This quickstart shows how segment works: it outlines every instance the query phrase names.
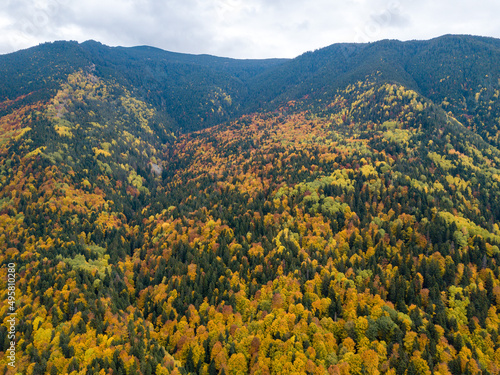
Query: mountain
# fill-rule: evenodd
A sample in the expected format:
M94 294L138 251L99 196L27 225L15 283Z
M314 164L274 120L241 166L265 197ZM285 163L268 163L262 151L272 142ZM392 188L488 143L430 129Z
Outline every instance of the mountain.
M383 41L366 44L337 44L290 59L246 60L179 54L148 47L108 47L94 41L49 43L0 57L0 177L0 253L4 325L0 329L0 367L5 373L54 374L294 374L491 374L500 373L500 249L500 152L499 148L500 40L473 36L449 35L427 41ZM16 312L14 325L7 320ZM16 347L16 358L8 357Z
M88 41L81 44L74 42L64 42L48 43L26 50L0 57L1 75L7 78L0 88L4 99L12 99L26 94L43 92L50 96L60 83L69 74L79 70L92 70L93 74L103 79L113 81L134 91L140 97L174 119L176 128L187 130L199 129L225 120L236 113L247 96L248 90L247 83L251 78L268 69L285 61L280 59L258 60L237 60L204 55L196 56L169 52L150 47L111 48L94 41Z

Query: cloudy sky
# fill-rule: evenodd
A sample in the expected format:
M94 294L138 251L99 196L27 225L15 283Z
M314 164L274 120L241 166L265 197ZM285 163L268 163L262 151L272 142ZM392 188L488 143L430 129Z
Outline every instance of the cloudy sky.
M199 54L203 53L240 58L294 57L304 52L339 42L366 42L389 38L402 40L417 39L427 39L445 34L469 34L500 37L500 23L497 19L500 12L500 0L423 0L419 1L405 0L128 0L3 0L0 12L0 54L8 53L44 42L58 40L76 40L80 42L91 39L113 46L149 45L172 51Z

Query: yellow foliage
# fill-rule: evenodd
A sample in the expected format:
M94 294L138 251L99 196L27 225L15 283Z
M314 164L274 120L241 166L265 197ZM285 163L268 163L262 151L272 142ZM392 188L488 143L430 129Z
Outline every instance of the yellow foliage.
M100 155L107 157L111 156L111 154L110 152L105 150L99 149L97 147L93 147L92 149L96 158Z

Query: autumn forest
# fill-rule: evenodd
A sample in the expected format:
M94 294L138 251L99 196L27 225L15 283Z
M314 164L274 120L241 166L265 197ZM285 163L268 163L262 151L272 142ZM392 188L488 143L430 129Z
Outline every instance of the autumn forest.
M176 54L148 47L110 48L94 41L49 43L0 57L0 317L0 374L18 374L500 374L500 40L468 36L446 36L428 41L333 45L292 59L244 60ZM9 356L11 341L15 342L15 362ZM9 320L16 311L14 336ZM15 264L15 284L10 279Z

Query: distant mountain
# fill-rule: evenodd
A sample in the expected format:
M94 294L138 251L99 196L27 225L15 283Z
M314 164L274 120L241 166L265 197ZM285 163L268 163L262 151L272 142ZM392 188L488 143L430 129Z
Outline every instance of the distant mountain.
M69 74L82 69L92 69L93 74L103 79L115 81L133 91L144 100L170 115L175 121L178 128L184 131L203 128L228 119L239 111L243 102L248 96L248 81L260 73L286 61L281 59L259 60L237 60L204 55L197 56L169 52L150 47L112 48L93 41L89 41L81 44L74 42L62 42L48 43L26 50L0 57L0 74L6 78L0 87L0 98L11 99L30 93L40 95L40 91L48 95Z
M260 105L269 102L277 104L286 100L302 98L306 96L314 99L329 98L338 89L358 80L363 80L368 76L376 75L378 81L397 83L401 84L440 104L444 101L445 107L453 112L462 121L467 122L467 116L475 116L480 106L475 96L479 91L497 87L500 74L500 66L497 62L500 57L500 40L491 38L447 35L433 40L404 42L388 40L365 44L337 44L312 52L307 53L262 74L255 79L253 91L264 93ZM493 110L498 117L498 108L495 103Z
M167 113L175 122L175 127L184 132L204 128L236 117L247 112L275 106L287 101L310 97L315 100L332 94L352 81L362 80L376 73L378 81L400 83L439 103L445 101L450 108L463 121L478 110L475 95L477 91L495 85L494 78L500 75L500 67L496 62L500 56L500 40L484 37L447 35L433 40L404 42L387 40L369 44L337 44L302 55L294 59L240 60L204 55L191 55L169 52L147 46L130 48L108 47L92 40L81 44L74 42L54 42L0 57L0 73L7 78L0 83L0 97L13 99L26 94L41 95L55 89L62 79L72 72L92 66L97 76L119 82L155 108Z
M448 35L428 41L383 41L366 44L337 44L290 59L242 60L167 52L151 47L108 47L94 41L49 43L0 57L0 265L0 280L4 280L0 316L7 322L8 313L16 312L14 340L8 324L0 326L0 367L4 373L61 374L497 374L500 368L500 139L500 39Z

